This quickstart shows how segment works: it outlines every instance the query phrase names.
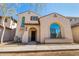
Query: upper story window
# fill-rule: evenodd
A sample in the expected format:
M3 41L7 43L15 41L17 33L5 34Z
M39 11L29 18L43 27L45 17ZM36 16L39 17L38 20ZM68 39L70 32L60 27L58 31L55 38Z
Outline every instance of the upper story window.
M25 17L22 17L21 26L22 27L24 27L25 21Z
M38 16L31 16L31 20L35 20L34 21L38 20Z

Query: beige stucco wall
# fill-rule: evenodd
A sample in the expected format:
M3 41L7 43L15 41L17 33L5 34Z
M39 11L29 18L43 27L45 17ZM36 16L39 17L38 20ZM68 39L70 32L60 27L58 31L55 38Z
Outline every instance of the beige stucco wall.
M74 42L75 42L79 43L79 26L74 26L76 27L72 27L72 31Z
M61 29L62 38L63 38L71 42L72 44L73 41L71 28L69 20L64 17L65 16L57 15L56 19L54 16L54 14L50 14L50 15L40 18L40 35L41 39L40 37L41 43L45 43L45 40L49 39L48 40L50 39L50 26L52 23L56 23L60 25ZM64 42L63 40L62 42ZM50 42L49 41L49 43L50 43ZM52 43L53 43L53 42L52 41Z

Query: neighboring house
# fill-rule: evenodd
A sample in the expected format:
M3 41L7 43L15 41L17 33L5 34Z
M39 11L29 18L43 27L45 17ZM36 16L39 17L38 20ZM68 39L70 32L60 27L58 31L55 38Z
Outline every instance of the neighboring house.
M6 29L4 35L3 41L9 41L14 39L16 27L17 25L17 21L15 20L11 17L6 16L5 20L5 22L3 18L5 16L0 16L0 38L1 38L4 26L3 28L3 20L5 24Z
M78 23L79 23L79 17L65 17L68 18L70 20L71 26L73 26Z
M15 37L19 37L14 39L16 40L15 41L19 40L17 39L19 38L23 44L24 43L36 42L43 43L73 43L73 40L72 33L70 20L64 16L57 13L52 13L45 16L40 17L40 16L35 13L31 11L27 11L29 12L25 12L18 14L18 19L16 31Z
M66 18L70 19L72 31L74 42L75 42L79 43L79 17L68 17Z

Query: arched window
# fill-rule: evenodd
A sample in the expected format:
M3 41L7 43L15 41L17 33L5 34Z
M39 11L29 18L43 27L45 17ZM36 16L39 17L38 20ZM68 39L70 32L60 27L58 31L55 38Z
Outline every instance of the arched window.
M25 17L22 17L21 27L24 27L25 21Z
M50 37L53 38L61 38L61 33L60 26L58 24L54 23L55 24L51 24L50 27Z

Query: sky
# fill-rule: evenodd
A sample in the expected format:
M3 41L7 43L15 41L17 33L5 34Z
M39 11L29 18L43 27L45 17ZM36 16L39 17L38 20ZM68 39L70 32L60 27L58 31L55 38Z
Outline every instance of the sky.
M40 16L44 16L44 15L50 14L50 13L56 12L56 13L58 13L65 16L79 16L79 4L76 3L43 3L43 4L39 3L41 5L41 7L37 6L37 4L34 4L32 3L33 4L29 3L28 5L27 3L20 3L20 4L19 3L17 4L16 2L15 4L11 4L11 3L9 3L5 5L8 7L8 9L11 8L15 9L16 13L12 15L15 19L18 19L18 18L16 14L18 14L28 10L27 11L30 10L36 12L38 15L40 15ZM0 11L0 15L2 15L2 12ZM8 15L8 14L6 15L11 16L11 15ZM1 11L1 8L0 8ZM1 6L0 6L1 7Z

